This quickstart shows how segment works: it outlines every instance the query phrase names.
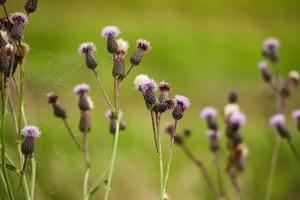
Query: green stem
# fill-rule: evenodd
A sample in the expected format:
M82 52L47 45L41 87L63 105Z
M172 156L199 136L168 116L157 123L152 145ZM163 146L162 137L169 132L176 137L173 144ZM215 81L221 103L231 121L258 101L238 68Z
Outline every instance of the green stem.
M233 169L228 169L228 173L233 186L237 194L239 200L243 200L243 198L240 186L238 182L235 174L232 170Z
M83 190L83 200L88 200L89 198L88 190L88 186L90 170L90 161L89 157L88 142L87 132L84 133L83 144L83 149L85 165L84 179Z
M154 115L152 110L150 110L151 119L152 125L153 133L155 144L156 151L158 154L159 150L157 138L156 129L155 124Z
M223 199L227 199L226 196L227 196L226 193L224 185L221 171L220 166L220 156L219 152L216 152L215 155L215 162L217 174L218 183L220 192L220 198Z
M111 188L112 177L114 168L114 166L116 158L118 143L119 134L120 124L119 113L117 113L116 126L116 128L114 137L113 148L111 157L109 170L107 182L105 195L104 200L108 200L109 195Z
M36 163L34 157L30 158L31 160L31 187L30 192L31 200L34 200L35 184L36 178Z
M177 124L177 120L175 120L174 127L174 133L173 131L172 136L169 148L169 158L168 162L167 167L165 178L163 188L164 194L166 191L166 189L169 176L170 169L173 155L174 143L174 135L176 134Z
M79 142L76 138L67 120L68 119L63 119L64 124L70 136L79 150L83 150Z
M7 99L5 83L5 79L3 75L1 77L1 85L2 83L1 92L1 98L2 102L1 111L1 125L2 147L1 152L2 170L3 174L5 182L6 182L6 187L8 194L9 199L11 200L15 199L14 198L12 190L10 183L6 166L6 162L5 153L6 155L5 146L5 129L4 124L6 112L6 105Z
M114 109L111 102L110 101L106 92L104 88L100 78L97 72L98 71L93 70L95 76L99 87L103 96L104 96L107 103L112 111L114 110Z
M134 67L135 65L132 64L131 66L125 74L122 79L123 81L125 79Z

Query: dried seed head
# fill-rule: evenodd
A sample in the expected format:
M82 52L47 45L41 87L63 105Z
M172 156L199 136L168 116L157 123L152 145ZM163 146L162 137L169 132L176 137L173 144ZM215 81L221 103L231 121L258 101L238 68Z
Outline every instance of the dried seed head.
M299 72L294 70L292 71L290 71L288 75L288 77L292 82L293 85L291 86L295 87L298 83L299 79Z
M151 48L150 42L144 39L138 39L136 42L136 44L137 48L145 52L149 51Z
M237 146L236 155L237 159L236 161L236 165L239 170L243 170L245 167L246 163L246 159L249 153L249 151L246 145L245 144L241 144Z
M92 42L84 42L86 43L81 43L78 49L78 53L82 55L90 54L96 51L97 51L95 44Z
M90 90L90 86L88 84L82 83L83 84L79 84L75 86L73 90L75 94L77 94L81 95L85 94Z
M140 86L144 84L146 82L150 80L150 79L147 75L143 74L141 74L137 76L136 77L134 81L135 88L141 91L141 90Z
M279 113L280 114L276 114L271 117L269 121L270 126L272 127L283 126L285 122L285 116L283 114Z
M39 137L41 133L39 128L33 125L29 125L25 126L22 130L22 133L24 137L28 137L35 138Z
M211 107L205 107L205 108L201 110L200 114L200 118L204 120L208 120L210 118L215 118L217 114L217 110L215 108Z
M117 40L118 48L118 52L123 53L121 54L125 54L127 51L129 47L129 45L127 41L126 41L122 38L121 38Z

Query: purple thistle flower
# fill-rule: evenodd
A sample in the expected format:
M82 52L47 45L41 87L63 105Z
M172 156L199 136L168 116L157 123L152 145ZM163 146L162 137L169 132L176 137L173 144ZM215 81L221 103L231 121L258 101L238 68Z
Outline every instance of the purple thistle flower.
M134 81L135 88L140 90L140 86L144 83L150 80L150 79L147 75L143 74L141 74L137 76L136 77Z
M11 22L12 20L12 23L16 24L20 24L24 25L28 23L28 19L26 14L21 12L16 12L12 14L11 13L10 20Z
M22 130L22 134L26 137L35 138L39 137L41 133L39 128L33 125L29 125L25 126Z
M138 39L136 42L136 44L137 48L145 52L146 52L151 49L151 45L149 41L142 39Z
M90 86L88 84L82 83L83 84L79 84L75 86L73 90L75 94L84 94L90 90Z
M175 99L176 104L181 104L184 110L185 109L187 108L190 107L191 103L189 99L187 97L180 95L175 95L174 99Z
M111 36L116 36L120 34L120 31L118 27L116 26L107 26L103 28L101 32L101 36L105 38L107 38Z
M266 61L262 61L258 63L258 68L261 70L265 70L269 67L268 66Z
M240 126L244 125L246 122L246 116L241 112L234 112L236 113L232 113L229 118L229 123L234 124L236 124Z
M298 121L300 118L300 109L296 109L298 110L294 110L292 114L293 119L296 121Z
M208 118L212 118L216 116L217 114L217 110L215 108L211 107L207 107L203 109L202 109L200 113L200 118L204 119L202 120L207 120Z
M158 88L158 86L155 80L151 79L144 81L140 86L141 91L144 93L148 90L150 90L154 92L156 92Z
M263 44L263 48L265 52L269 53L270 51L277 50L279 48L280 44L279 40L275 38L268 38L264 40Z
M271 127L283 126L282 125L284 124L285 120L285 116L283 114L279 113L274 115L270 118L269 123Z
M97 50L95 44L91 42L84 42L86 43L81 43L78 49L78 53L82 55L84 55L92 53L96 51Z

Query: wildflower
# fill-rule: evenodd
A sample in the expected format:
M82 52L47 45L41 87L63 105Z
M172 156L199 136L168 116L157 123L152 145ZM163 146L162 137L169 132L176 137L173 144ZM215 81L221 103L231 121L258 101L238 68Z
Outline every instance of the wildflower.
M142 58L145 52L148 52L151 48L150 42L146 40L142 39L140 39L136 41L136 47L137 47L135 52L132 56L130 60L131 64L134 65L138 65L142 60Z
M21 149L22 153L26 156L29 156L33 154L35 150L34 139L40 136L41 132L40 132L39 128L33 125L27 125L22 129L22 133L24 137L24 139L22 143Z
M210 150L213 152L217 152L219 149L219 141L220 133L216 130L208 130L207 133L207 135L210 141Z
M26 11L28 14L34 12L36 10L37 6L37 0L27 0L25 3L24 7Z
M156 81L152 79L149 79L142 82L139 87L140 90L143 94L145 102L147 106L152 105L154 105L156 103L156 99L155 92L157 91L158 87Z
M161 81L159 85L160 94L158 100L155 105L154 107L154 111L161 113L165 112L165 111L171 107L169 103L170 99L168 99L168 92L170 89L170 84L164 81Z
M296 109L298 110L293 111L292 115L293 119L297 122L297 127L299 132L300 130L300 109Z
M118 44L116 40L116 36L119 35L120 31L118 27L116 26L107 26L102 29L101 34L102 37L107 38L107 48L108 52L113 54L117 52L118 50Z
M268 69L268 67L267 62L263 61L261 61L260 63L259 61L258 67L260 70L262 74L262 76L264 80L264 81L269 82L271 81L271 75Z
M218 129L216 120L215 118L217 114L217 110L215 108L211 107L207 107L203 109L202 109L200 113L200 117L204 120L206 120L208 129L216 130Z
M85 56L86 66L90 69L94 70L97 66L98 64L96 58L95 58L93 53L97 50L95 44L91 42L84 42L86 43L81 43L78 49L78 53L84 56Z
M20 12L16 12L11 15L10 20L12 23L12 27L10 31L10 37L15 40L18 41L20 41L21 40L23 36L23 32L24 26L28 23L28 19L26 14Z
M83 111L85 111L93 109L94 107L93 101L91 99L87 94L90 88L88 84L82 83L83 84L76 85L74 89L74 92L79 95L79 101L78 105L80 110Z
M180 120L183 116L185 110L191 105L190 101L187 97L180 95L175 95L175 106L173 110L172 115L175 120Z
M67 117L65 109L59 104L58 103L58 97L55 93L51 92L47 94L48 102L48 103L52 104L53 109L53 113L56 117L64 119L68 118Z
M269 123L271 127L276 127L277 130L280 136L284 138L291 139L290 133L289 132L285 125L284 126L285 120L285 116L283 114L279 113L274 115L270 118Z
M275 63L277 62L279 57L278 52L278 51L280 44L279 40L275 38L268 38L264 40L263 47L263 55L264 55L268 58L273 62Z

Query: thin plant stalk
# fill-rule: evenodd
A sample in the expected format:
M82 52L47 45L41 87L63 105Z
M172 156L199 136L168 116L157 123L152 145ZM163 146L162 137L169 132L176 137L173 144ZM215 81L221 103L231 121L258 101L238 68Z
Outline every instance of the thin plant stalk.
M226 200L226 195L227 197L223 181L221 170L220 167L221 169L220 162L220 154L221 153L217 152L215 154L215 162L217 174L218 183L219 187L220 194L220 198L225 198Z
M6 182L6 187L9 199L11 200L15 199L14 198L12 190L10 183L6 166L5 149L5 129L4 125L6 110L6 105L7 99L4 76L2 74L1 79L1 98L2 102L1 107L1 139L2 143L1 156L2 170L5 182Z
M210 190L215 199L219 198L218 197L218 193L208 172L208 171L201 160L197 159L195 156L189 149L185 144L186 143L184 143L180 145L180 146L185 154L199 169Z
M93 70L94 76L95 74L96 80L97 82L99 87L102 94L105 98L105 99L111 110L114 110L114 108L108 97L108 96L104 88L100 78L97 72L98 71Z
M135 65L132 64L131 66L125 74L122 79L123 81L125 79L134 67Z
M164 168L163 164L162 147L161 142L160 125L160 114L159 116L156 112L155 118L156 116L156 134L157 138L158 152L159 165L160 169L160 184L161 190L160 199L163 200L164 196Z
M170 170L173 154L174 144L174 135L176 134L177 124L177 120L175 120L174 125L174 133L173 131L172 135L169 148L169 158L167 166L165 178L164 183L163 189L164 193L165 193L168 181Z
M67 120L68 119L63 119L64 124L70 136L74 142L78 149L83 150L79 142L76 138Z
M155 144L156 152L158 153L159 152L158 141L157 142L156 128L155 123L154 114L152 110L150 110L151 119L152 125L153 133Z
M104 200L108 200L110 189L111 191L111 186L113 171L116 158L118 143L119 134L120 124L119 114L117 114L116 124L116 128L114 136L113 148L111 157L110 161L110 165L109 169L107 182L105 195Z
M88 142L87 131L85 131L83 138L83 150L85 166L84 178L83 189L83 200L88 200L89 198L88 189L88 185L90 170L90 161L89 157Z
M228 173L230 177L232 184L237 194L239 200L243 200L243 197L241 189L235 174L230 170L232 169L228 169Z
M31 160L31 179L30 192L31 200L34 200L35 184L36 178L36 163L34 157L30 158Z

